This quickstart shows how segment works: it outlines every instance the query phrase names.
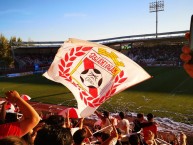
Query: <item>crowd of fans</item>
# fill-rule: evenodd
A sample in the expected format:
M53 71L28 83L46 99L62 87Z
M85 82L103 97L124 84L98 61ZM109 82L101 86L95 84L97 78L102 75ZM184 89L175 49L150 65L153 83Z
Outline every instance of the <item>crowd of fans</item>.
M183 45L157 45L155 46L147 46L149 47L142 46L138 46L130 48L126 54L127 56L139 64L143 66L181 66L182 62L180 59L181 50Z
M34 108L19 96L21 95L16 91L9 91L5 93L6 97L6 101L2 104L0 114L0 145L162 145L166 144L177 145L186 145L186 135L182 133L180 138L175 137L171 140L164 139L164 134L160 134L158 131L159 124L154 121L154 115L150 112L146 117L141 113L137 114L137 117L133 120L129 120L126 116L124 112L119 112L118 116L113 116L107 111L100 112L96 110L94 113L100 121L100 123L94 124L89 124L85 123L85 118L69 118L69 112L66 112L65 117L61 115L55 114L50 114L42 117L42 114L38 114ZM6 108L7 102L11 102L13 104L18 106L20 108L18 110L22 117L17 116L18 112L12 114L12 117L9 117L8 112L6 112Z
M21 69L26 68L33 68L35 64L36 65L39 65L40 67L49 66L52 62L54 58L55 54L56 53L50 54L50 53L48 54L23 54L15 55L15 63L17 66L17 67Z
M179 56L180 56L181 50L183 45L166 45L146 46L135 46L135 45L130 48L126 50L124 49L119 51L121 52L142 66L180 66L183 64L182 63ZM48 66L51 64L54 58L56 52L51 52L53 53L25 53L21 54L17 53L15 55L15 63L17 67L18 68L22 69L27 68L32 68L37 64L41 67Z

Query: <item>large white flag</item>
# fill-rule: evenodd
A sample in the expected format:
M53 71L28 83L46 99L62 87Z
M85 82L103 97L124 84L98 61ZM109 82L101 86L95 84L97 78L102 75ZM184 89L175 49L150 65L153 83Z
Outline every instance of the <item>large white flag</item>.
M59 49L48 71L43 74L46 78L64 85L72 92L77 101L78 107L81 117L86 117L94 113L95 110L103 103L112 96L122 91L151 77L146 71L133 61L123 54L113 49L103 45L95 43L71 38L62 45Z

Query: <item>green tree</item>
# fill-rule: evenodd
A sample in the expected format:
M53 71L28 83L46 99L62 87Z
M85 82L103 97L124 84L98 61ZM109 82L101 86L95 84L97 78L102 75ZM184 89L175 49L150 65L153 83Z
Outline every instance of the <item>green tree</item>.
M21 38L11 37L9 41L5 36L4 37L1 33L0 38L0 63L1 61L0 66L0 68L4 67L8 68L12 66L13 66L14 62L14 60L11 49L12 46L17 46L17 42L22 42Z

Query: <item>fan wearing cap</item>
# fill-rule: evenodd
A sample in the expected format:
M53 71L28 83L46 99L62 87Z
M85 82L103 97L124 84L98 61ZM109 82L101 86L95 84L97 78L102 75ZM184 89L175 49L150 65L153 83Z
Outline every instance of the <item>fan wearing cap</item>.
M20 116L21 116L23 115L15 112L15 108L14 105L7 101L3 101L0 113L0 124L2 124L14 122L18 121L19 117Z
M27 133L37 125L40 120L40 118L38 114L33 108L32 106L27 103L27 102L22 99L17 91L9 91L5 93L6 97L6 100L14 104L15 103L18 105L23 115L23 117L21 120L14 122L4 124L0 125L0 138L3 138L7 136L16 136L21 137Z

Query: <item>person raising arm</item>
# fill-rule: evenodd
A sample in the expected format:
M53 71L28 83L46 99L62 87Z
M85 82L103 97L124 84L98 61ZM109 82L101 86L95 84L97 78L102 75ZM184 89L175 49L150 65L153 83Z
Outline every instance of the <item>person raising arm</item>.
M6 100L14 104L14 103L18 105L23 115L23 118L17 122L14 122L0 125L0 138L3 138L7 136L16 136L21 137L27 133L37 125L40 120L40 118L38 114L31 105L29 105L26 101L22 99L17 91L9 91L5 93L6 97Z
M111 133L109 138L104 141L101 145L115 145L118 139L118 134L117 130L112 121L108 118L108 119L112 126L113 130Z

